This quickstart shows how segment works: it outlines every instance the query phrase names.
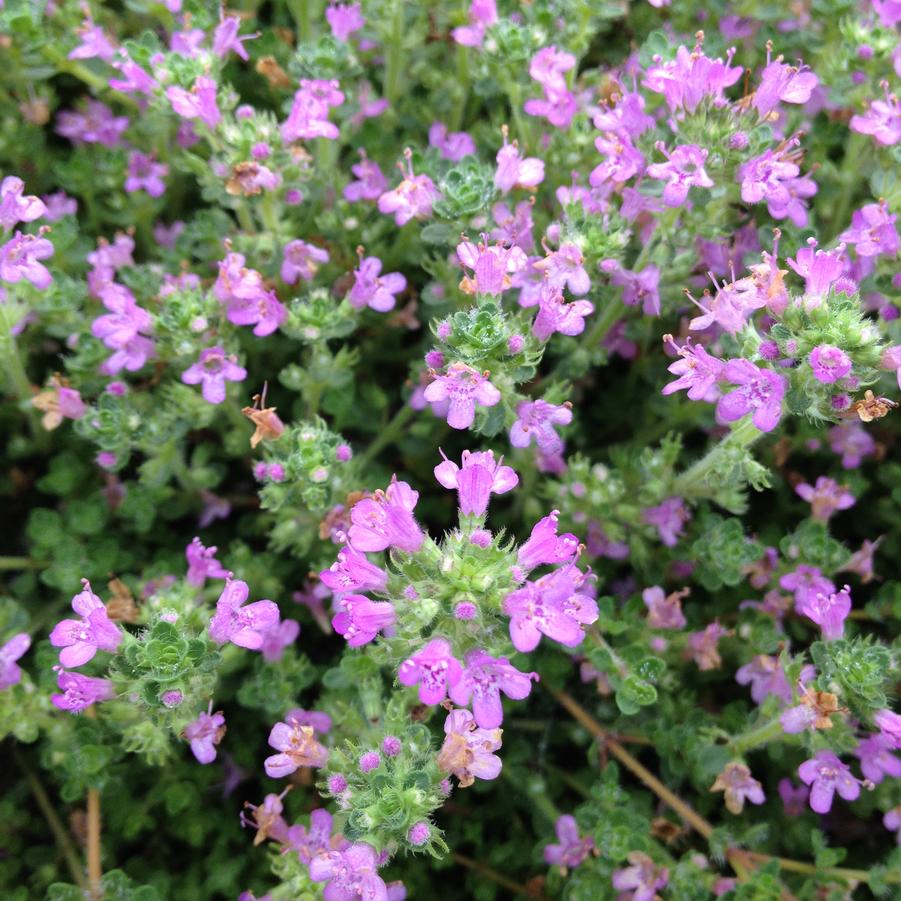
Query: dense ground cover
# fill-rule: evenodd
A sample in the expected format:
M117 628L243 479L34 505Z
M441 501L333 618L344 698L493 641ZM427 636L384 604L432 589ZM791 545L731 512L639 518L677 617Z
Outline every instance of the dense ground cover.
M3 523L0 541L0 883L4 899L460 899L831 899L899 896L901 881L901 716L892 712L898 669L901 467L896 457L901 344L899 289L901 2L616 2L265 2L7 0L0 8L0 326Z

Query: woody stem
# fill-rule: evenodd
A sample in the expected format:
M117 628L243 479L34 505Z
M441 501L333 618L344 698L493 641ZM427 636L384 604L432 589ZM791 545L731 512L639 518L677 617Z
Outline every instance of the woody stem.
M75 883L84 891L88 891L88 886L77 851L67 831L56 812L39 778L28 765L15 744L12 749L12 756L25 778L31 792L47 823Z
M667 787L635 758L618 742L573 698L565 692L551 691L557 701L625 767L651 790L703 837L709 841L714 831L712 824L698 814L684 801ZM742 881L748 877L750 864L776 861L781 869L793 872L845 879L850 882L869 882L870 876L869 871L843 868L822 868L810 863L732 848L725 854L731 866ZM901 883L901 874L883 874L886 881L895 884Z
M540 892L521 885L488 866L456 852L452 852L452 857L455 862L504 887L515 894L537 899L546 898Z
M102 898L102 876L100 838L101 825L100 808L100 795L98 789L89 789L87 795L87 859L88 877L92 898L98 901Z

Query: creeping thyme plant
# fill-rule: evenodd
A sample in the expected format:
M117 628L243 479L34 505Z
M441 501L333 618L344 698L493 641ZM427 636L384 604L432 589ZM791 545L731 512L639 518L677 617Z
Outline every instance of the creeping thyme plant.
M0 332L3 525L0 535L0 884L3 899L361 901L416 899L841 899L901 897L901 645L901 465L896 456L901 388L901 100L901 3L890 0L649 0L456 1L7 0L0 3Z

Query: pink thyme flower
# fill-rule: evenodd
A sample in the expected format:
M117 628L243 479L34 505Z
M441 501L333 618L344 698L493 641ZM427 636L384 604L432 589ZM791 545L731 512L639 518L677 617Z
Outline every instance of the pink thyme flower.
M852 801L858 798L860 793L860 782L851 775L849 767L840 760L832 751L823 749L817 752L814 757L803 762L797 771L802 781L810 787L810 807L817 813L824 814L830 811L836 790L844 800Z
M476 778L490 780L497 778L502 768L502 761L493 752L500 748L502 730L498 728L489 729L478 727L470 710L459 709L450 711L444 723L445 740L437 756L437 765L441 770L457 777L462 788L472 785Z
M852 214L851 227L839 235L839 240L854 245L859 257L872 257L883 255L894 257L897 253L901 244L895 224L897 216L889 212L885 203L866 204Z
M529 254L534 246L532 204L527 201L521 201L512 212L506 203L498 202L492 206L492 216L497 226L490 234L491 239L506 244L517 244L525 253Z
M291 785L279 795L272 793L266 795L261 805L255 805L246 801L240 815L240 822L242 827L255 829L254 846L258 845L267 839L286 844L290 843L290 831L287 823L282 816L283 808L282 802ZM331 820L329 816L329 832ZM296 829L304 829L299 825ZM250 810L249 815L244 812ZM239 896L239 901L244 900Z
M201 351L198 361L188 368L181 376L182 382L189 385L202 384L202 397L209 403L215 405L223 403L226 398L226 381L240 382L246 380L247 370L237 364L235 355L227 355L221 346L215 346Z
M642 523L656 527L660 539L666 546L671 547L675 546L684 531L684 525L691 519L691 514L680 497L671 497L666 499L658 506L646 508L642 511Z
M327 713L319 711L308 711L301 708L294 708L287 713L285 718L287 722L302 726L310 726L317 733L324 735L330 732L332 727L332 722L331 718Z
M661 586L652 586L643 590L642 599L648 610L647 622L650 627L655 629L678 630L684 628L687 622L681 608L681 600L688 594L688 589L667 594Z
M309 867L309 875L313 882L327 882L322 897L337 901L354 901L354 899L371 899L371 901L389 901L388 888L377 872L380 860L376 851L370 844L359 842L350 845L341 850L333 850L317 854L312 860Z
M758 655L749 662L738 669L736 673L736 682L741 685L751 685L751 698L758 704L762 704L765 699L772 695L787 703L792 701L792 690L784 671L778 659L768 655Z
M826 523L836 511L847 509L855 504L855 498L846 487L838 484L831 478L819 476L814 487L805 482L796 486L795 491L801 498L811 504L812 510L811 514L813 518Z
M468 25L454 28L451 33L455 42L463 46L474 47L481 46L487 29L498 22L498 16L496 6L496 0L471 0L468 12Z
M502 464L502 458L496 461L492 451L474 452L463 450L460 466L445 457L442 451L443 462L434 467L435 478L444 488L457 490L460 510L465 515L483 516L486 512L491 494L502 494L513 489L519 482L518 476L512 468Z
M822 344L815 347L811 352L808 359L815 378L823 384L833 384L849 374L852 367L852 362L849 356L838 347L827 344Z
M39 290L46 290L53 281L51 274L40 261L51 257L54 253L54 248L51 242L41 235L24 234L17 230L11 239L0 247L0 280L14 284L24 280L29 282Z
M723 791L726 808L729 812L737 815L742 812L746 800L757 806L765 802L765 796L760 782L753 778L748 767L743 764L735 762L729 762L717 777L710 790L714 792Z
M535 401L524 401L518 404L516 410L517 419L511 428L509 437L512 446L520 448L527 447L534 442L542 453L549 455L561 452L563 448L563 441L557 433L554 427L571 423L573 416L570 405L555 405L540 399Z
M42 199L46 207L44 215L48 221L53 222L59 221L67 216L73 216L77 214L78 208L78 204L76 199L68 196L64 191L58 191L51 194L42 196Z
M533 157L525 158L521 156L517 142L508 143L508 131L505 125L502 130L503 140L503 145L496 155L497 168L494 179L495 185L502 194L506 194L516 188L534 188L544 180L545 174L544 162L540 159Z
M338 139L339 129L327 119L331 108L344 104L345 95L339 88L338 80L317 80L301 79L300 88L296 93L288 117L281 127L282 138L287 143L321 137L331 140Z
M515 648L524 653L535 649L543 635L568 647L577 647L585 637L583 627L598 621L598 608L594 599L580 590L585 583L587 576L571 564L555 570L534 582L526 582L524 586L509 593L503 600L503 612L511 617L509 626L511 639Z
M655 65L647 69L644 85L652 91L663 94L671 113L680 110L693 113L704 99L709 99L714 106L721 107L726 103L724 93L725 89L735 84L741 77L744 70L740 65L733 68L730 64L735 51L733 47L727 52L725 62L722 58L712 59L706 56L698 45L691 52L684 46L679 46L674 60L663 62L658 56L654 60Z
M364 27L366 20L362 13L360 3L345 4L332 0L324 12L333 36L338 40L346 43L352 34Z
M283 656L285 649L292 646L300 633L300 624L294 619L284 619L262 632L263 642L260 648L263 659L268 663L278 662Z
M817 244L815 238L809 238L806 246L799 249L796 254L796 258L787 260L788 265L805 280L805 288L804 303L806 308L819 306L834 284L843 274L845 268L843 258L844 244L835 251L816 250Z
M761 119L765 119L776 107L780 101L793 104L804 104L808 102L813 91L819 83L819 79L808 67L801 65L797 67L783 64L781 56L771 62L762 70L760 82L753 96L753 105L757 110Z
M457 132L449 133L445 124L439 121L431 125L428 134L429 146L438 149L443 158L456 162L469 155L474 155L476 151L475 143L467 132Z
M82 579L83 590L72 598L72 609L82 618L78 620L64 619L56 625L50 635L50 642L55 647L62 648L59 659L62 666L68 668L80 666L94 658L98 650L115 652L122 641L122 634L118 626L110 620L105 606L99 597L93 593L89 581Z
M557 534L559 510L552 510L550 514L539 520L532 529L529 539L518 548L517 559L518 566L527 572L543 564L567 563L573 560L579 552L581 546L578 539L573 533Z
M300 824L293 825L289 828L286 843L292 850L296 851L302 862L308 865L322 853L328 853L336 849L340 850L347 846L347 841L331 835L333 820L331 814L325 809L312 810L309 829Z
M460 289L465 293L498 296L513 285L513 277L528 265L528 259L520 246L488 245L483 241L476 245L469 241L463 241L456 247L457 259L465 269L472 270L473 275L466 274L460 284Z
M901 847L901 804L884 813L883 824L887 830L896 831L896 843Z
M313 726L299 723L289 715L286 722L278 722L273 726L268 739L269 745L280 753L267 757L264 763L265 772L271 778L281 778L289 775L301 767L321 767L326 764L328 757L328 750L315 739Z
M622 893L616 897L621 901L651 901L658 897L657 892L668 884L669 872L667 868L657 866L649 856L641 852L633 851L626 857L631 866L613 871L612 886Z
M354 282L347 296L352 306L358 309L368 307L382 313L392 310L396 304L396 296L406 289L407 281L403 274L396 272L381 274L383 263L377 256L364 257L360 248L360 260L358 268L354 270Z
M441 194L427 174L415 175L412 166L412 152L407 149L404 153L406 161L406 170L401 167L404 177L400 184L395 188L382 194L378 200L378 210L387 215L393 214L397 225L402 226L414 218L422 220L431 216L433 204L440 199Z
M144 190L150 197L156 198L164 195L166 188L164 178L169 174L169 167L164 163L156 162L153 157L134 150L129 156L127 177L124 184L125 191L131 193Z
M644 315L659 316L661 312L661 301L659 291L660 270L656 265L650 264L639 272L635 272L624 268L615 261L602 261L599 268L610 275L611 284L623 288L622 299L623 303L628 306L637 306L640 302Z
M778 782L778 792L783 803L783 808L786 815L792 817L799 816L804 813L808 800L809 790L805 785L795 786L790 779L784 778Z
M822 637L827 641L841 638L844 633L844 623L850 612L852 605L849 586L844 586L840 591L827 594L818 593L813 596L807 596L802 603L795 605L798 613L807 617L821 628Z
M395 475L385 492L377 491L373 497L360 499L351 510L351 524L348 534L349 541L358 551L380 551L390 547L395 547L408 553L415 553L422 545L425 538L413 515L419 495L406 482L398 481Z
M20 633L15 635L0 647L0 691L6 690L21 681L22 672L17 662L27 651L31 644L31 637L26 633Z
M546 341L555 333L571 336L581 334L585 327L585 318L594 312L594 305L586 300L577 300L567 304L560 290L545 282L538 297L539 311L532 325L532 334L541 341Z
M217 104L217 85L214 79L207 76L198 76L190 91L178 86L171 86L166 91L166 95L170 102L174 111L181 117L189 120L200 119L209 129L214 130L221 120L221 113Z
M726 362L723 372L724 379L739 387L722 396L717 404L717 414L720 419L730 423L750 414L755 427L764 432L772 431L781 419L782 402L788 383L786 377L770 369L762 369L745 359L739 358Z
M6 176L0 184L0 228L11 229L19 222L31 222L47 214L47 207L41 199L33 195L24 195L24 181L16 176Z
M715 620L702 630L692 633L688 637L687 652L702 672L720 668L722 660L718 651L718 643L720 639L728 635L729 631L723 627Z
M340 550L336 561L329 569L321 571L319 575L322 583L336 593L342 593L372 590L378 592L383 591L387 584L388 575L384 570L370 562L363 553L348 544Z
M240 59L247 61L249 56L244 46L245 42L256 39L259 35L247 35L239 37L241 19L236 16L224 16L220 9L220 21L214 31L212 49L215 55L224 59L230 52L234 52Z
M901 749L901 716L888 709L883 709L874 714L874 721L882 737L885 738L889 746L895 749Z
M419 698L422 703L428 705L440 704L445 698L448 689L456 685L462 677L463 672L461 664L453 654L450 643L445 638L436 638L427 643L424 647L402 663L398 671L398 681L405 686L419 685Z
M298 239L290 242L283 247L283 260L280 272L281 279L286 284L293 285L300 279L307 282L313 278L318 269L319 265L329 262L329 255L327 251L314 245Z
M127 116L115 116L110 108L100 101L87 100L82 111L61 111L57 117L56 132L74 143L98 143L111 148L121 146L123 134L131 122Z
M593 124L598 130L604 132L624 133L633 140L655 125L655 119L645 112L646 103L644 97L636 91L619 91L594 115Z
M221 711L212 714L212 701L210 701L209 711L201 712L195 720L187 724L184 729L185 738L189 741L191 750L197 761L202 764L211 764L216 758L217 753L216 747L221 741L225 733L225 717Z
M655 147L667 157L667 162L649 165L646 170L646 175L651 178L663 180L667 182L663 190L663 202L670 207L678 207L684 204L691 187L711 188L715 185L704 168L709 151L695 145L678 145L669 153L662 142L658 142Z
M240 647L258 651L263 645L263 633L279 622L279 608L272 600L261 600L244 606L249 594L249 588L246 582L238 580L228 580L217 602L216 612L210 621L208 631L210 638L219 645L230 642Z
M204 547L199 538L195 537L187 546L185 552L188 564L188 570L186 576L186 582L190 585L197 587L203 587L207 578L228 578L229 574L215 558L217 551L216 546Z
M607 133L595 139L595 147L605 159L592 170L589 176L589 182L592 187L599 188L609 182L620 185L645 171L645 159L641 152L633 146L628 137L622 134Z
M106 62L111 62L115 56L117 50L106 35L102 27L96 25L90 15L86 14L85 19L77 30L80 41L69 53L67 58L71 60L98 58Z
M691 339L687 338L681 347L675 344L672 335L664 335L664 340L680 358L668 367L668 372L679 377L675 381L668 383L662 390L662 395L669 395L678 390L687 389L687 395L690 399L713 402L721 395L716 383L723 379L725 364L722 360L710 355L702 345L691 345Z
M555 831L558 842L546 845L543 850L544 859L548 864L559 866L566 869L573 869L579 866L589 855L598 853L595 843L590 836L580 837L577 823L574 817L568 814L559 816L555 823Z
M892 744L884 737L878 733L862 739L852 753L860 760L860 766L863 776L874 784L879 784L886 777L894 779L901 777L901 758L892 753Z
M547 284L555 288L562 289L566 287L573 295L581 295L586 293L590 290L591 282L588 274L583 265L584 261L582 252L576 244L569 242L561 245L558 250L548 253L545 257L534 264L534 268L544 273Z
M364 200L375 201L388 189L387 180L377 163L366 158L365 152L361 150L361 161L350 168L357 180L349 183L343 190L343 197L350 202L358 202Z
M851 117L849 125L850 129L861 134L872 136L877 143L883 146L893 146L901 140L901 104L895 95L889 93L887 81L885 87L885 98L870 101L866 111L863 115L855 115Z
M335 632L341 635L347 642L349 647L359 647L373 641L380 631L388 629L393 626L396 620L395 609L391 603L373 601L361 594L344 594L338 599L337 606L339 612L332 618L332 626Z
M461 362L450 363L444 375L433 375L434 380L424 389L423 395L425 400L432 404L448 401L447 416L448 425L455 429L467 429L472 426L475 416L476 406L494 406L501 400L501 393L488 378L488 373L482 373Z
M795 610L800 613L801 607L813 602L819 594L830 595L836 591L835 585L823 575L819 568L801 564L795 570L780 577L779 583L780 587L793 592L795 597Z
M111 62L112 67L120 73L121 77L109 79L108 84L113 90L127 94L140 94L151 95L159 86L158 82L152 77L140 66L131 59L124 50L120 50L120 58L116 59Z
M58 672L58 686L62 693L51 695L51 702L59 709L75 713L85 709L93 704L114 698L115 694L112 682L106 679L84 676L80 674L66 671L59 667Z
M504 716L500 697L501 692L510 699L521 700L530 695L532 679L538 681L538 674L521 672L511 665L506 657L494 658L483 650L473 650L466 657L465 666L461 679L454 685L449 687L449 694L452 701L459 706L466 706L472 698L472 708L475 721L480 728L490 730L499 727Z

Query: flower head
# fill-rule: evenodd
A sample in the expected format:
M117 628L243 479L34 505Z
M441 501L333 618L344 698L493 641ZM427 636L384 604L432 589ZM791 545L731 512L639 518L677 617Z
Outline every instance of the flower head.
M516 410L517 418L510 430L510 442L515 447L523 448L535 443L541 452L549 455L563 451L563 442L553 426L566 425L572 422L573 414L569 404L555 405L541 399L535 401L524 401L518 404Z
M75 713L101 701L112 699L115 695L113 684L109 680L85 676L80 674L66 671L59 667L58 672L58 686L62 693L51 695L51 701L57 708Z
M185 552L188 564L188 571L186 577L187 583L196 587L203 587L207 578L228 578L229 574L215 558L217 547L204 547L199 538L195 537L187 546Z
M361 499L351 509L351 524L348 534L349 540L356 549L362 551L380 551L390 547L395 547L408 553L416 553L426 538L412 514L420 495L405 482L397 480L395 475L385 492L377 491L374 496Z
M399 272L381 274L383 262L377 257L363 257L361 252L359 266L354 271L354 282L347 296L350 303L356 308L368 307L378 312L388 312L396 306L396 296L405 290L407 286L406 278Z
M373 601L363 595L353 594L341 595L337 605L339 611L332 619L333 629L345 639L350 647L358 647L373 641L380 631L390 628L396 621L395 609L391 603Z
M274 725L267 740L270 746L280 752L267 758L264 762L265 773L272 778L280 778L291 774L301 767L321 767L326 764L328 757L328 750L315 739L313 726L301 724L289 715L286 722L279 722Z
M419 696L422 703L429 705L437 704L444 700L448 689L456 685L462 676L462 668L460 662L454 656L449 642L442 638L436 638L427 643L422 649L402 663L398 671L398 680L402 685L409 686L419 684Z
M753 778L748 767L741 763L731 762L726 765L724 769L717 777L710 790L714 792L720 791L724 792L725 804L730 813L737 814L741 813L746 800L756 805L764 804L765 798L760 782Z

